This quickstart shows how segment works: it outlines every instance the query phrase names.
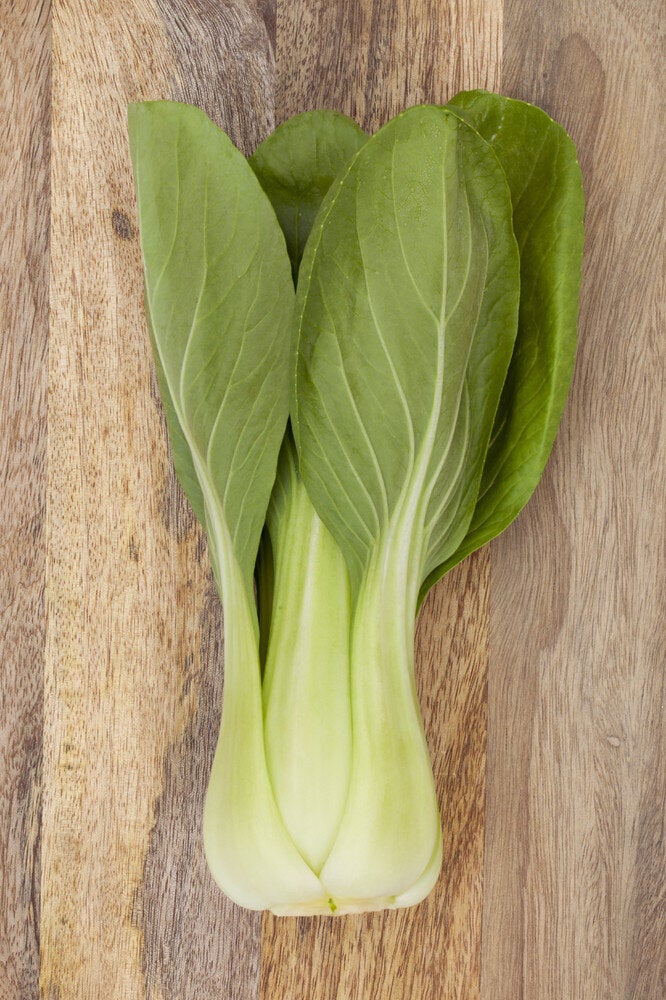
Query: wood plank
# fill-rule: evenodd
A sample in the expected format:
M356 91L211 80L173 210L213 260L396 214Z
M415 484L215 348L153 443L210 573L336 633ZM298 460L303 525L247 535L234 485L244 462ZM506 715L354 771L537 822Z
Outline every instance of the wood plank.
M43 996L69 998L246 998L256 995L260 920L230 904L213 884L204 864L201 837L202 802L219 723L221 685L220 618L203 539L172 475L143 312L141 268L126 127L127 101L168 96L199 99L245 148L255 145L272 123L273 83L270 39L260 3L217 5L147 0L107 3L102 0L54 0L53 53L52 291L49 382L48 615L45 697L43 846L41 934Z
M383 3L379 0L358 0L316 6L304 0L277 0L276 110L278 121L297 113L315 108L330 107L354 117L362 127L373 131L404 108L420 102L444 102L461 89L479 86L498 89L502 46L502 0L410 0L404 3Z
M488 554L481 552L449 575L430 596L419 619L417 639L417 681L433 763L444 830L444 860L440 880L428 900L415 909L353 917L284 919L263 915L261 991L262 998L342 1000L458 997L472 1000L479 995L485 776ZM442 102L463 87L499 87L501 37L501 2L439 2L432 0L403 4L359 3L314 5L305 2L278 4L276 67L277 119L315 107L333 107L353 116L366 128L374 129L404 107L423 101Z
M579 148L587 198L586 239L579 350L572 395L551 463L537 496L512 529L495 545L492 553L487 824L482 995L486 1000L587 997L659 1000L666 994L666 860L663 832L666 795L666 753L664 721L664 563L663 506L666 444L663 419L664 175L662 10L647 0L622 5L555 2L535 8L526 0L508 0L505 12L504 91L538 103L566 124Z
M663 566L657 533L661 511L659 305L663 298L663 141L656 128L662 82L658 5L633 0L625 9L506 0L504 91L537 101L566 123L579 144L588 194L588 234L579 363L565 426L542 488L519 522L492 549L490 589L487 552L460 568L432 594L419 626L419 680L447 836L443 877L427 904L402 914L333 920L265 920L260 992L265 997L477 997L484 788L484 684L490 614L490 707L482 997L662 998L666 984L663 819L666 773L663 716ZM256 997L258 986L258 920L229 905L211 884L201 857L198 818L219 715L221 622L201 539L171 474L145 337L133 197L124 134L125 100L168 95L197 100L249 150L271 124L270 13L260 5L140 0L131 4L56 0L53 223L54 259L50 385L49 562L42 939L44 997ZM46 255L48 121L47 6L18 0L4 17L2 95L14 141L0 152L0 176L18 196L0 218L3 271L16 279L0 285L3 343L3 637L5 646L0 721L0 997L36 996L40 693L44 551L40 525L44 507ZM464 84L499 85L501 5L359 3L345 5L290 4L280 8L278 115L326 104L348 110L370 128L415 99L441 99Z
M19 0L3 13L0 40L0 103L5 139L0 147L0 187L4 193L0 222L0 328L3 334L0 361L0 458L2 501L0 508L0 850L0 995L3 1000L30 1000L36 996L39 967L39 831L41 795L42 686L45 631L44 620L46 457L46 398L47 384L50 61L50 4L28 0Z

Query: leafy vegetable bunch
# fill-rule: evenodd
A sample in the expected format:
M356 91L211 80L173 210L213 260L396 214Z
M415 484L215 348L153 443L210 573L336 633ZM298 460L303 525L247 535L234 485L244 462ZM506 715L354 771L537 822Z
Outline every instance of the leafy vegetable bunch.
M169 101L131 105L129 123L145 269L146 309L175 468L192 508L207 531L210 558L225 612L225 687L221 730L205 806L204 843L211 872L224 891L242 906L283 914L340 913L416 904L431 890L441 865L441 834L436 795L414 682L413 623L427 589L460 560L505 529L529 499L545 466L565 402L574 358L582 244L583 195L574 146L563 129L534 106L479 91L459 94L448 106L411 107L370 137L343 115L324 110L296 116L276 129L248 161L199 109Z

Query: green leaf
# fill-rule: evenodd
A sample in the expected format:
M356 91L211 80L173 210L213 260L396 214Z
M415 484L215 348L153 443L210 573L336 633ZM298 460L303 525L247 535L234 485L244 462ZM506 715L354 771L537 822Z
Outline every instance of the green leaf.
M467 535L455 553L432 571L422 590L422 597L430 585L461 560L505 529L520 511L535 490L550 453L565 404L574 363L583 238L584 195L575 146L564 129L540 109L529 104L482 91L458 94L449 105L491 145L505 172L511 193L514 229L520 250L521 288L518 334L486 457L479 496Z
M437 107L416 107L398 116L367 142L323 202L302 261L298 292L299 336L292 417L303 477L315 507L345 554L355 594L377 544L400 521L401 544L410 546L415 576L424 577L459 548L472 516L490 432L515 338L518 297L518 255L511 225L511 204L505 177L490 147L454 113Z
M221 559L224 533L249 588L275 471L278 453L287 418L289 345L294 296L284 239L268 200L242 154L199 109L173 102L152 102L129 107L129 129L139 209L149 322L177 471L198 517L204 510L214 564Z
M368 137L353 120L340 113L327 110L318 110L296 115L282 124L259 145L249 162L271 202L285 237L292 264L293 281L296 285L303 250L319 207L330 186ZM264 532L255 569L261 625L262 665L265 661L271 621L271 607L273 599L273 553L268 527ZM288 431L282 448L286 457L282 465L298 463ZM288 507L296 499L296 491L289 485L292 481L288 479L283 507ZM283 495L279 464L274 492ZM279 519L273 518L274 533Z
M352 749L349 792L335 841L319 875L332 897L403 906L425 896L436 879L441 857L441 837L434 783L414 684L413 625L420 585L428 572L459 547L472 516L492 425L513 346L517 324L519 266L506 179L490 147L457 116L444 108L418 107L401 114L366 142L322 203L301 263L297 295L299 333L291 414L303 480L317 512L341 548L350 572L352 599L350 654Z
M316 110L294 116L282 124L261 143L249 161L271 202L285 236L292 265L292 271L295 285L303 251L315 217L322 200L333 182L355 153L367 140L367 136L353 120L340 113L327 110Z
M278 811L268 771L264 738L258 626L253 587L253 570L287 418L290 345L294 292L285 242L271 206L247 162L224 134L197 108L165 101L129 107L129 130L139 210L149 324L177 468L193 504L205 517L210 555L225 610L225 678L222 722L204 810L204 846L212 873L225 892L242 905L258 909L321 898L324 889L295 846Z

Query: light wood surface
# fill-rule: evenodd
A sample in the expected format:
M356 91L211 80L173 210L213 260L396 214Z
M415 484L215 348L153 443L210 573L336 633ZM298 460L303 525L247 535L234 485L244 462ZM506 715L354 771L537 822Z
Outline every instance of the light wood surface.
M0 587L0 999L19 1000L36 994L39 957L39 835L43 670L45 622L44 604L46 467L48 287L50 47L48 7L22 0L0 14L0 107L3 136L0 146L0 323Z
M411 0L407 3L214 0L16 0L2 10L0 95L9 137L0 150L1 215L2 439L0 770L0 1000L43 998L50 1000L277 1000L469 1000L660 1000L666 993L664 630L664 144L658 123L664 80L658 4L519 0ZM281 919L247 913L225 900L206 873L199 824L222 698L222 622L202 538L172 473L143 317L139 247L125 124L127 101L167 96L200 104L249 153L276 121L311 107L338 107L372 130L404 106L482 85L539 103L569 128L579 148L588 203L579 353L572 395L552 460L534 500L506 535L444 578L427 600L417 628L418 683L443 817L445 861L437 888L420 908L362 917Z
M666 615L664 501L666 493L664 267L666 259L664 188L663 93L663 9L649 1L623 4L551 2L527 19L522 0L506 0L504 22L503 88L509 95L538 102L568 128L578 147L586 194L586 237L577 362L571 396L553 455L537 495L514 526L492 546L486 854L484 889L483 995L494 1000L568 997L607 1000L661 1000L666 994L666 762L665 721Z

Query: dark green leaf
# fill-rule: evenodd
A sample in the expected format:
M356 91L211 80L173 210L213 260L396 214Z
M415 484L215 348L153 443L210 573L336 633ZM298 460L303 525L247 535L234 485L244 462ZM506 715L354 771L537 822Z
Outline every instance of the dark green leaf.
M471 519L492 424L515 338L518 298L518 256L511 224L511 204L505 177L488 145L452 112L436 107L418 107L405 112L373 136L355 157L348 172L324 200L302 261L297 300L300 322L295 399L291 410L303 478L316 509L343 550L356 591L374 548L400 520L401 543L413 547L413 573L423 577L459 547Z
M198 517L204 511L215 570L226 549L232 551L248 589L274 478L279 448L287 418L289 346L294 297L285 242L269 202L245 158L203 112L191 106L164 101L134 105L129 108L129 129L138 201L149 321L177 470Z
M574 362L583 239L584 196L575 147L565 130L538 107L491 93L479 91L459 94L450 104L491 146L505 171L512 198L514 228L521 256L521 290L518 335L486 458L479 496L467 535L458 550L432 572L422 590L422 596L435 581L466 556L503 531L517 515L535 490L553 445L568 392Z
M318 209L331 184L368 137L357 124L343 114L327 110L317 110L294 116L281 125L261 143L249 161L271 202L286 238L295 284L304 247Z

